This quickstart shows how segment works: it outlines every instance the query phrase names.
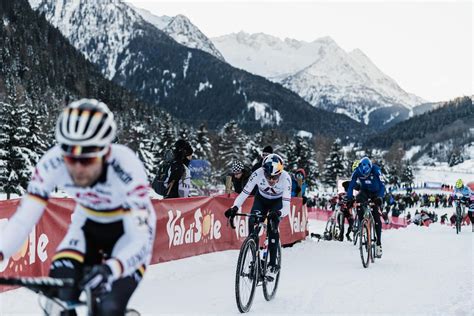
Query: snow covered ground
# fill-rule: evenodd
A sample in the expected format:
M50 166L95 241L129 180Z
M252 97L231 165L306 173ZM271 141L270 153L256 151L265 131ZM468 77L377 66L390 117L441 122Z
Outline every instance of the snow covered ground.
M349 315L472 315L473 305L473 266L474 234L468 229L463 229L460 235L456 235L452 228L437 223L427 228L412 225L405 229L383 231L384 256L366 269L362 267L357 248L350 243L331 242L308 239L292 247L283 249L283 269L277 295L273 302L265 302L261 288L257 288L257 292L251 311L254 315L271 314L292 315L296 314ZM234 296L234 275L238 251L224 251L156 265L149 268L144 280L128 305L147 315L181 314L192 315L209 315L238 314ZM23 289L17 289L0 295L0 315L40 315L36 296ZM323 231L323 222L310 221L310 231Z

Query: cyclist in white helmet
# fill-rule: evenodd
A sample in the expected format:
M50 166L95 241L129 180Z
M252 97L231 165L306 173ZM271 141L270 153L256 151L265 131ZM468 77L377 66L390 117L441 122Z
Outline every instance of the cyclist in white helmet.
M143 165L132 150L122 145L111 144L115 137L116 125L113 115L104 103L91 99L82 99L67 106L58 118L55 135L58 144L46 152L37 165L27 190L16 212L0 235L0 261L6 260L18 250L35 224L39 221L43 213L51 191L56 187L60 187L76 200L76 204L67 233L58 247L51 263L50 277L73 278L79 283L76 289L60 289L58 293L59 298L65 301L77 300L82 288L89 287L100 299L97 311L98 315L124 315L128 301L138 285L150 260L154 241L156 218L148 193L149 186ZM62 315L76 315L75 311L62 313Z
M270 256L269 264L268 268L271 273L277 273L280 267L276 266L276 258L277 246L279 242L279 233L278 228L280 219L288 215L290 211L291 191L292 184L291 177L284 169L284 163L282 158L276 154L270 154L264 158L260 168L253 172L244 188L240 194L235 200L233 206L225 212L225 216L233 220L233 218L246 199L251 193L253 189L257 186L257 190L251 212L253 214L267 215L268 220L272 222L272 228L268 232L270 243L268 247ZM256 218L252 217L249 220L249 234L252 232Z

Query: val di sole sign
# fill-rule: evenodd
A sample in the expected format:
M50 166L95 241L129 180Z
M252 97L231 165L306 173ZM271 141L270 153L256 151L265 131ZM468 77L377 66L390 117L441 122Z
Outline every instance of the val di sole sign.
M232 205L234 199L226 196L215 197L201 197L159 200L152 200L157 216L156 234L152 260L152 264L174 260L212 252L234 249L238 249L248 234L248 218L243 217L235 220L236 230L231 229L223 212ZM51 261L56 249L66 232L75 203L72 199L51 198L47 206L44 215L29 235L18 252L10 258L0 264L0 273L4 276L44 276L48 274ZM307 213L306 208L302 206L302 198L292 198L290 214L280 222L280 237L283 244L290 244L303 239L307 236ZM7 223L9 218L14 214L20 200L0 201L0 230ZM242 212L249 213L254 199L249 197L243 206ZM0 291L6 289L0 286Z

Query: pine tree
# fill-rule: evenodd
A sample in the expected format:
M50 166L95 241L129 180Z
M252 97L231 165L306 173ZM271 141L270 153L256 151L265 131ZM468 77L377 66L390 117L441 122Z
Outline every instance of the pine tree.
M412 167L408 161L406 161L405 164L402 176L401 177L401 183L403 183L407 185L407 186L411 186L413 182L414 178Z
M290 173L294 171L299 168L303 168L307 174L306 181L309 186L315 185L317 177L319 176L318 169L318 165L315 158L315 154L313 149L306 139L296 136L293 140L283 147L283 150L286 157L286 168Z
M25 147L26 129L22 124L24 124L25 115L23 114L24 106L18 109L10 104L0 102L0 189L7 194L7 200L13 194L21 195L25 192L29 177L32 168L28 154L29 154Z
M341 150L341 143L340 139L336 139L331 148L331 150L329 155L325 162L325 168L323 174L323 182L333 187L337 186L337 181L338 177L344 176L346 168L345 169L344 163L343 154Z
M208 134L207 128L205 124L201 124L198 129L191 137L191 144L194 150L193 156L197 159L210 160L212 152L212 148L210 140Z
M135 145L132 149L136 151L136 153L140 159L143 163L148 176L149 180L152 181L155 175L155 171L157 166L157 159L153 152L153 142L148 131L143 123L136 122L131 128L131 136L135 141Z
M237 125L236 121L232 121L224 125L219 135L218 155L217 160L218 164L217 168L221 174L227 173L230 168L232 161L237 160L243 161L245 163L249 158L245 156L246 135L243 132Z
M462 157L461 152L459 149L454 149L449 156L449 158L448 163L450 167L454 166L463 162L464 162L464 158Z

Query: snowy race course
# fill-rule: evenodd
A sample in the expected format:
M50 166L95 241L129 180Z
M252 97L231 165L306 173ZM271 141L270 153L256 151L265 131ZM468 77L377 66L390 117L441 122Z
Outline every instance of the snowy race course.
M473 234L470 227L464 226L461 234L457 236L452 228L436 223L428 228L411 225L405 229L383 231L383 258L370 265L368 269L363 269L357 248L348 242L320 241L309 239L283 251L283 268L277 295L273 301L266 302L259 286L250 313L257 315L268 314L310 314L329 315L338 314L365 315L369 314L414 315L473 315ZM225 251L156 265L149 268L142 283L133 297L129 306L137 309L144 315L183 314L217 315L228 314L239 314L235 303L234 290L235 269L238 251ZM0 294L0 315L40 315L36 296L23 289ZM310 221L310 230L322 233L323 222Z

